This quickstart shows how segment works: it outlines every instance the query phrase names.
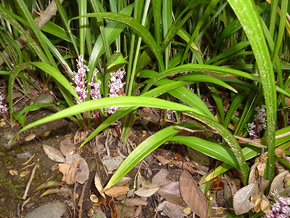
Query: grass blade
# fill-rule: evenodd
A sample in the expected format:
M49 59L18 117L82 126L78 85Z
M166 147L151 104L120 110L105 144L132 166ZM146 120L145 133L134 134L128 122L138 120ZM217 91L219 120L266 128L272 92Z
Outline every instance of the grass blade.
M268 178L270 184L274 177L275 171L275 156L274 151L275 147L274 145L275 139L276 117L277 109L276 98L275 81L272 63L269 52L263 32L261 18L258 12L253 0L228 0L231 6L239 20L243 28L246 33L249 40L256 59L263 88L264 95L265 99L267 119L267 144L269 156L267 161L268 165L267 180Z

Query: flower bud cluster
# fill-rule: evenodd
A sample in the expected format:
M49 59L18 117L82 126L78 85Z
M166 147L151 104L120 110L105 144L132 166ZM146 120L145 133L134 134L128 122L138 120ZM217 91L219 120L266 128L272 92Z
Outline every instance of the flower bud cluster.
M290 198L282 196L283 197L279 197L275 203L271 206L271 214L266 216L268 218L289 218L290 216Z
M4 114L5 113L6 113L8 109L4 103L4 99L5 100L3 93L2 95L0 91L0 113Z
M266 106L264 105L260 107L256 107L255 109L257 112L257 113L253 122L248 124L248 131L250 136L254 139L258 138L260 137L263 130L266 129L267 124L266 115Z

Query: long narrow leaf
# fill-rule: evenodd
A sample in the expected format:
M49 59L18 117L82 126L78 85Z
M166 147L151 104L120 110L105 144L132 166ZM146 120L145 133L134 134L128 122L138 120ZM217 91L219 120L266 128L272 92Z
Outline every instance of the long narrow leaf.
M262 82L265 99L267 119L267 134L268 138L267 142L268 150L269 154L267 164L268 162L268 179L270 184L274 177L275 171L275 159L274 148L275 135L276 119L277 107L276 100L275 81L272 63L269 52L263 32L262 26L261 19L258 12L253 0L228 0L230 4L238 18L250 42L258 65L260 77Z
M146 44L150 47L158 62L161 71L165 70L164 69L164 66L162 56L160 51L159 46L157 46L156 42L150 32L143 26L133 18L119 13L90 13L92 14L88 14L81 16L84 17L98 17L111 20L124 24L128 26L142 38ZM73 19L76 19L81 17L77 17Z
M136 147L123 162L111 178L108 183L104 189L104 190L108 189L118 182L123 177L138 163L149 154L151 153L161 145L168 140L173 136L177 134L181 130L177 130L174 126L170 126L168 127L163 129L148 138Z
M198 151L218 160L220 160L238 169L239 169L239 165L236 158L234 154L228 147L212 142L196 137L184 136L183 136L175 136L168 140L168 141L181 143L186 145Z

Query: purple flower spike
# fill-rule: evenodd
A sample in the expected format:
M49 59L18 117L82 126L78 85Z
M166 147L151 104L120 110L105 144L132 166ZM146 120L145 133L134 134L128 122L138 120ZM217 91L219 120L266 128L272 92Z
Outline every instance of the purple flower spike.
M101 85L101 81L99 80L98 79L95 83L94 80L95 76L96 78L96 71L94 71L93 74L91 82L89 84L91 87L90 96L91 94L92 99L97 100L95 99L100 99L101 97L100 89Z
M3 93L2 95L0 91L0 113L2 113L2 114L6 113L8 109L4 103L4 99L5 101L4 96Z
M275 203L271 206L271 214L266 216L268 218L289 218L290 216L290 200L288 196L287 198L283 196L281 197L279 197Z
M259 138L263 130L266 129L267 124L266 115L266 106L264 105L260 107L256 107L255 109L257 112L257 113L253 122L248 124L248 128L249 136L250 136L254 139L255 139Z
M111 73L110 76L111 76L110 80L109 89L109 97L115 97L119 96L119 94L120 90L124 87L125 83L121 81L124 77L125 72L120 69L115 72L116 73ZM112 107L108 109L108 113L111 114L115 113L118 108L119 107Z
M76 85L75 90L79 96L82 103L83 102L84 102L87 97L86 81L86 72L90 71L89 70L89 68L85 65L84 64L84 60L82 55L80 55L79 57L78 55L77 66L77 72L74 72L74 77L73 79ZM78 103L80 103L79 101Z

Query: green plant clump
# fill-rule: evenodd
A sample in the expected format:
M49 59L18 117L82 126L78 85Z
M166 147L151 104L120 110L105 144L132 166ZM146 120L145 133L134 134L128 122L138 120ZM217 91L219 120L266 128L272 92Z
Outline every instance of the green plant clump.
M289 65L290 25L288 1L220 0L143 0L131 1L119 0L105 1L93 0L71 1L55 0L53 4L48 1L34 1L28 4L22 0L9 1L1 0L0 17L2 23L0 40L2 52L0 58L0 73L8 82L8 107L0 97L0 113L12 126L17 120L24 126L19 133L33 127L58 119L68 117L85 130L94 130L82 143L80 148L106 128L121 121L117 127L120 139L126 142L130 130L134 124L138 107L147 107L163 109L164 115L162 129L141 143L125 160L106 185L105 190L113 186L144 158L165 142L170 141L184 144L222 162L205 180L216 177L233 167L240 171L244 185L248 185L249 167L246 161L267 152L267 169L264 177L271 183L275 176L275 148L279 146L285 150L289 147L288 121L289 105ZM48 92L56 88L61 94L60 105L39 104L28 106L21 111L13 111L12 91L16 88L29 97L33 96L29 88L32 84L36 90ZM24 121L26 112L44 107L55 107L58 112L27 125ZM221 142L211 141L191 136L175 136L184 129L188 131L197 130L208 130L221 136ZM37 5L41 10L51 6L55 12L32 13ZM257 107L263 108L263 123L257 119ZM183 116L199 121L202 125L187 123ZM252 139L259 129L259 137L267 140ZM210 110L209 105L204 99L208 99L215 110ZM43 22L44 13L48 19ZM175 122L168 122L171 118Z

